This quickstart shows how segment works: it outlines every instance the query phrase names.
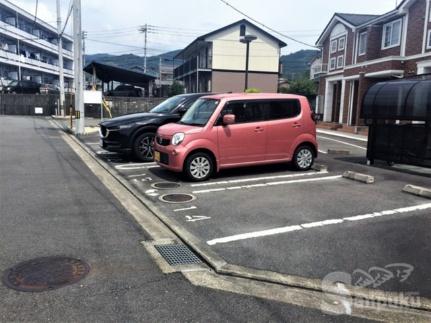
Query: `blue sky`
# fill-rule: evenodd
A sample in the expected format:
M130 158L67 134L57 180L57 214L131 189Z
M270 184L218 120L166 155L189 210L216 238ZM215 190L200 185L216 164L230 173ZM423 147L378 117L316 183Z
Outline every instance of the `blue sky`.
M149 24L154 26L148 40L149 55L156 55L165 51L183 48L197 36L244 18L219 0L151 0L117 0L113 1L101 0L82 0L83 22L83 28L88 32L87 53L110 53L114 54L133 53L139 55L143 55L144 36L138 31L140 25ZM396 4L396 0L365 0L357 1L335 0L305 0L301 1L293 0L231 0L230 3L271 27L288 35L307 43L314 44L319 34L335 12L381 14L393 9ZM56 17L56 0L39 0L38 16L55 25ZM10 0L14 3L33 13L35 12L35 0ZM308 47L283 39L288 43L288 47L284 49L282 53L290 53ZM69 0L61 0L63 18L66 14Z

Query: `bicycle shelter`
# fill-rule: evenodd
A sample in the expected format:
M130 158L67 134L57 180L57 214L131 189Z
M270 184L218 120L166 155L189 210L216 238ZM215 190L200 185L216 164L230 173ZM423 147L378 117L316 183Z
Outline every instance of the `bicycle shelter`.
M431 79L404 79L377 83L368 89L363 101L362 117L369 128L369 134L367 156L369 164L373 164L375 160L381 160L391 163L399 163L431 167Z

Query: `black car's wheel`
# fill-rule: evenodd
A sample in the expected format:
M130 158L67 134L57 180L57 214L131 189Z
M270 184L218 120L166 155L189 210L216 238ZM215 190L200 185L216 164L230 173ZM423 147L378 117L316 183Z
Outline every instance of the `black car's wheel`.
M155 133L143 133L136 138L133 145L133 151L135 158L136 158L140 161L145 162L150 162L154 160L154 147Z
M307 146L300 146L295 152L293 158L293 163L296 169L299 170L304 171L308 170L313 166L314 162L314 153L311 147Z
M193 154L188 157L185 163L184 171L187 177L191 180L196 182L203 181L207 180L212 174L214 170L214 162L212 158L207 154L203 152L200 152Z

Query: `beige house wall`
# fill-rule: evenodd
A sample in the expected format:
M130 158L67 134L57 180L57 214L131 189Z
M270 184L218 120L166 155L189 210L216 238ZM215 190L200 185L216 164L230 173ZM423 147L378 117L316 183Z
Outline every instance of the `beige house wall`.
M233 92L244 92L245 80L245 72L219 71L212 71L212 92L216 93ZM249 88L258 88L261 92L272 93L276 93L278 90L278 74L262 73L249 73Z
M213 54L212 68L218 70L245 70L246 45L240 42L240 26L238 25L222 32L213 37L206 40L212 42ZM251 34L257 36L257 40L253 41L250 45L250 53L249 70L265 72L279 72L279 63L280 51L278 42L266 36L262 33L247 25L247 34Z

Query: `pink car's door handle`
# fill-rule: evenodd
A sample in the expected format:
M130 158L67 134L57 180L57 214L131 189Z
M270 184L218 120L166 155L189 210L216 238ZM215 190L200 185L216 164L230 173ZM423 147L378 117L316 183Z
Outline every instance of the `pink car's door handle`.
M303 126L299 123L297 122L296 122L293 124L293 128L299 128Z
M264 128L260 127L256 127L254 131L257 133L259 133L264 132Z

